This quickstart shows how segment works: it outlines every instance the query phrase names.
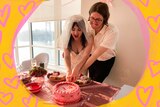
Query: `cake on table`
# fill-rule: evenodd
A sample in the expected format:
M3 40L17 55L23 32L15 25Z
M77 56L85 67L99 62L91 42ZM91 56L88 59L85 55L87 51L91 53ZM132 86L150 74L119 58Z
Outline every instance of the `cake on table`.
M89 85L92 81L88 76L84 75L80 75L80 76L76 81L75 83L79 85L80 86L82 86Z
M58 104L68 104L78 102L81 98L81 94L80 87L76 84L72 82L60 82L56 84L53 88L53 100Z
M61 81L65 80L65 74L58 71L53 71L52 73L48 73L47 76L50 81Z

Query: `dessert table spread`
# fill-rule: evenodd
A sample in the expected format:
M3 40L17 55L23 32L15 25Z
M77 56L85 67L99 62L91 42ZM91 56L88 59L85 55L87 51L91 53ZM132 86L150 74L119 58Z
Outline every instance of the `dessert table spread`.
M81 97L82 96L79 102L75 103L68 104L64 105L59 105L55 103L53 99L53 95L52 90L53 90L53 86L62 81L50 81L45 75L43 82L42 88L38 93L34 93L34 95L38 97L43 100L44 100L44 103L55 105L55 104L61 107L94 107L98 106L111 102L116 95L117 95L120 90L120 88L118 87L112 86L104 83L100 83L95 81L91 81L91 82L85 85L81 86L80 87L81 93L82 93Z
M65 105L58 105L61 107L86 107L84 106L89 107L93 107L102 105L108 103L113 100L114 97L116 96L120 89L119 87L115 87L110 85L104 84L98 82L92 81L91 83L85 86L81 86L80 88L82 93L82 97L80 101L77 103L73 103ZM57 83L55 82L51 82L48 80L47 79L44 83L42 90L38 93L34 94L38 97L44 100L45 103L52 104L57 104L53 101L52 94L52 87Z

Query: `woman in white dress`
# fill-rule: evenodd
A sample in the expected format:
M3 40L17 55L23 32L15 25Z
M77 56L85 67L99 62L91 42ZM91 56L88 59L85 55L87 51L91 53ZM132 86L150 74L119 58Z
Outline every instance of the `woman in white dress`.
M66 21L65 28L62 34L63 42L62 41L64 51L63 55L64 57L65 67L67 72L66 79L68 81L75 82L79 74L79 72L83 66L85 62L86 62L90 55L91 50L93 42L93 38L92 35L89 34L86 28L88 28L87 23L83 17L79 15L75 15L73 16L72 16Z

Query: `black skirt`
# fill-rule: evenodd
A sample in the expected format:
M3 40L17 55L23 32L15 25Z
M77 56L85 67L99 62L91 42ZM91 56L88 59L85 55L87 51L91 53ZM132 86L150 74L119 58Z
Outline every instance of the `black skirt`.
M102 83L107 76L108 76L115 61L115 57L112 57L111 59L104 61L100 61L96 60L89 68L89 75L91 79L95 81L100 82Z

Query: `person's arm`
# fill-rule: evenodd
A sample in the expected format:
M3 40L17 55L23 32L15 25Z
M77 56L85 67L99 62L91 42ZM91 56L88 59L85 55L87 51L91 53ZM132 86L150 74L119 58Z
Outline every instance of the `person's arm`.
M82 56L81 61L80 59L78 64L75 64L77 65L73 68L72 73L73 81L76 81L77 78L80 73L80 71L83 66L87 60L89 58L93 43L93 35L92 37L91 35L90 40L84 50L84 52Z
M95 51L94 50L94 54L93 52L92 54L86 62L84 66L83 67L80 72L83 72L91 66L94 62L95 61L96 61L98 57L102 55L105 51L107 51L108 48L113 49L115 48L118 38L118 29L116 28L112 28L110 32L110 33L105 32L107 33L103 35L106 35L105 38L102 39L104 39L102 43L101 43L99 47L97 47Z
M65 66L67 71L66 77L67 81L71 81L70 78L71 72L72 74L71 64L70 51L68 49L64 49L64 54L63 52Z
M95 53L92 53L92 54L88 59L84 65L80 72L81 73L87 70L94 62L95 60L96 62L96 59L104 53L107 49L107 48L100 46L93 52Z

